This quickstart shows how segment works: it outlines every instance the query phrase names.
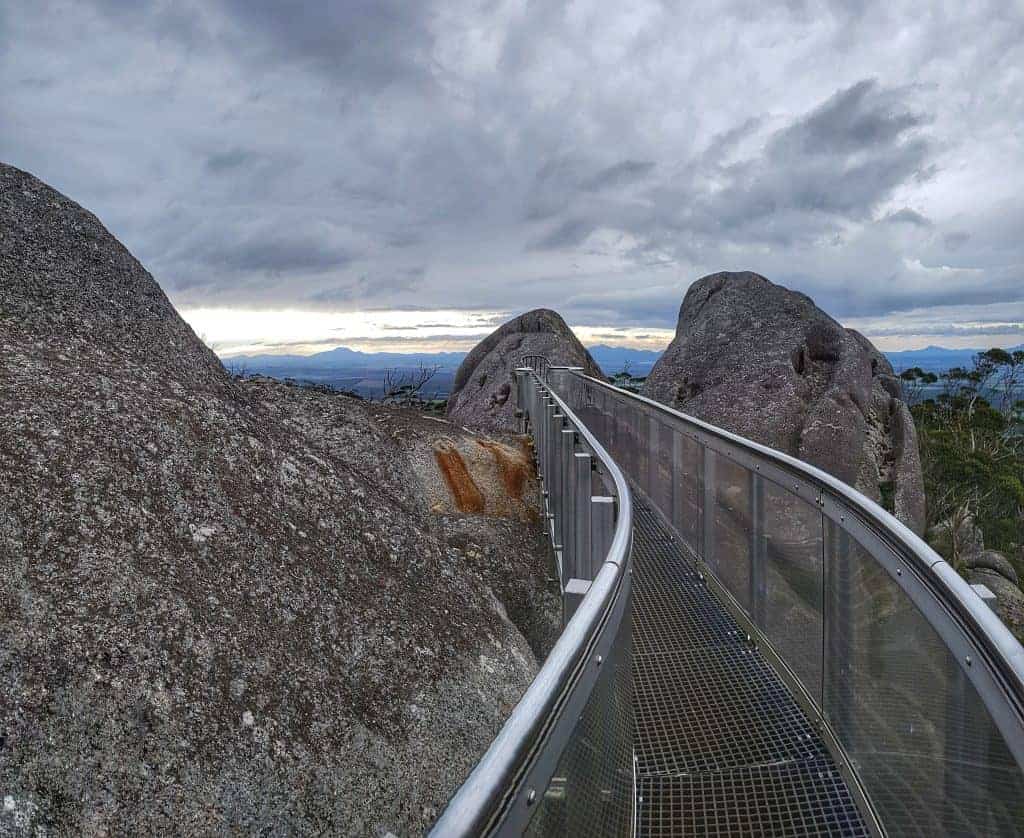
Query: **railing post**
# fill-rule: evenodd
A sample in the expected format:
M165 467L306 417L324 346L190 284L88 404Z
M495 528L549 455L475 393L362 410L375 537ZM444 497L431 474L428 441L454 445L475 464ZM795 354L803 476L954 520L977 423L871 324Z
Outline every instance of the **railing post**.
M660 441L659 437L661 424L653 415L648 416L647 451L647 470L646 479L648 484L646 488L648 495L656 505L660 499L660 493L655 489L659 484L660 477L659 458L658 454Z
M555 496L553 481L552 456L552 429L554 421L553 417L555 406L549 394L544 394L542 401L542 413L539 417L538 428L543 441L541 457L545 498L544 513L546 517L545 524L545 532L552 540L554 546L555 538L554 532Z
M615 514L615 498L611 496L592 496L591 501L591 548L589 577L593 579L605 561L614 534Z
M522 434L526 433L526 419L529 409L529 400L526 393L528 370L523 368L518 368L514 371L515 383L515 408L516 428L518 433Z
M575 486L575 516L574 523L575 573L578 577L592 581L593 577L591 566L591 548L592 476L593 463L590 453L575 452L574 456Z
M563 436L561 432L564 425L565 417L557 407L552 415L551 436L552 441L551 468L552 479L551 486L552 511L554 515L553 524L553 537L556 551L562 552L564 545L562 534L562 529L564 522L563 507L564 509L562 462L562 448Z
M832 708L832 723L841 740L848 743L854 741L857 732L853 729L853 703L856 686L853 682L852 649L852 574L849 535L835 523L827 522L824 543L824 580L825 590L823 622L825 656L823 678L823 702Z
M684 533L682 522L684 493L683 480L685 473L685 466L683 462L683 436L676 428L671 428L672 449L671 462L671 523L676 533Z
M751 614L755 627L764 628L766 615L766 552L763 481L755 471L749 471L750 485L749 493L750 501L751 538L750 589Z
M570 427L566 427L561 430L561 452L560 472L561 476L560 507L562 518L560 529L564 565L566 576L562 583L567 585L568 579L578 575L575 546L575 450L576 430Z
M703 495L701 553L703 561L712 569L716 568L715 559L715 520L716 504L715 452L704 446L702 450L702 477Z
M587 580L576 578L571 578L566 583L563 598L563 627L568 624L577 609L590 588L591 582Z

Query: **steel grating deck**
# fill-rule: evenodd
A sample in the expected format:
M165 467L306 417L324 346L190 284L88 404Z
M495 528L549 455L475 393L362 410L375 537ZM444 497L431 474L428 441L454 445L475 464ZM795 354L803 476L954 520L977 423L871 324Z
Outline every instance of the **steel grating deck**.
M695 566L641 496L636 492L633 556L633 661L638 835L642 838L669 836L866 836L870 834L830 754L791 694L760 653L746 643L746 635L704 584Z

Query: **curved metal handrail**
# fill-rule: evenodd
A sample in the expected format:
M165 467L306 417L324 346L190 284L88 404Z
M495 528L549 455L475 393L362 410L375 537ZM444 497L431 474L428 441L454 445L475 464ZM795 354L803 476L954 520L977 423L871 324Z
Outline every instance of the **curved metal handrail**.
M904 576L893 574L893 578L915 604L944 641L974 685L1018 764L1024 768L1024 649L1006 626L952 567L919 537L886 510L837 478L816 467L775 449L754 442L683 413L647 397L630 392L574 370L573 375L590 384L612 392L618 397L639 402L661 415L692 428L699 442L718 441L813 484L833 501L855 515L897 554L944 607L953 625L937 623L933 609L922 608L921 594ZM984 658L989 667L975 666L972 657L963 655L961 639L951 635L950 628L957 628ZM986 668L994 677L990 683L985 677Z
M548 374L551 366L549 359L545 356L541 355L524 355L519 360L519 368L529 368L538 375L539 379L543 382L547 382L548 378Z
M429 834L442 838L470 837L485 834L498 823L521 785L525 767L561 706L565 695L572 689L589 657L590 649L613 604L624 577L629 558L633 520L632 499L627 479L607 451L562 399L551 390L538 370L532 367L528 371L554 401L601 463L612 481L618 502L618 513L613 536L605 561L575 613L561 634L540 670L481 759L447 805ZM547 361L545 357L543 370L547 373Z

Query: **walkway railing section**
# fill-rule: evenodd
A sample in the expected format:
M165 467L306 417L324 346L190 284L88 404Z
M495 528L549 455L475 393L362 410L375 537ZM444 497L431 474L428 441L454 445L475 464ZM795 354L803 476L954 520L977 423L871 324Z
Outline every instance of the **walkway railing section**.
M555 546L566 609L566 628L537 677L488 751L450 803L435 827L433 835L629 835L633 829L630 582L632 502L627 478L644 494L729 608L773 663L817 725L876 831L897 834L1007 835L1024 833L1024 649L978 596L950 566L887 512L843 483L804 463L573 370L533 359L516 373L517 404L533 437L544 490L546 526Z
M554 544L565 606L565 628L539 673L484 756L447 806L430 834L441 837L490 835L615 836L631 834L634 814L630 601L630 562L633 517L630 490L622 472L590 430L546 383L549 373L547 359L535 355L516 371L516 404L532 436L543 487L544 524Z
M705 570L714 587L818 721L843 773L880 830L893 834L1021 835L1024 825L1024 650L992 611L946 562L888 513L846 485L809 465L572 370L551 367L549 386L598 439Z

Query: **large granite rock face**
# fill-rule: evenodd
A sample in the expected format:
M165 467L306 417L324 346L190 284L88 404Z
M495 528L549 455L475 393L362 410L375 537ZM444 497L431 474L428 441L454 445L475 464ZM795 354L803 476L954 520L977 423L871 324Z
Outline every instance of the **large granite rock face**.
M519 588L503 603L486 563L505 559L501 549L475 557L471 573L430 510L406 453L363 403L332 393L233 380L182 320L146 270L87 211L24 172L0 165L0 627L0 835L369 835L422 833L482 753L537 670L536 657L508 615L525 608Z
M447 411L449 418L468 427L489 431L514 430L514 371L527 355L543 355L554 365L582 367L588 375L604 377L599 367L556 311L537 309L521 315L504 324L475 347L461 364L454 380Z
M915 428L906 405L899 398L898 382L888 361L865 337L838 324L803 294L786 289L752 272L721 272L701 278L689 288L681 306L675 338L650 373L642 389L643 394L703 420L810 462L890 507L903 522L920 534L925 522L924 492Z

